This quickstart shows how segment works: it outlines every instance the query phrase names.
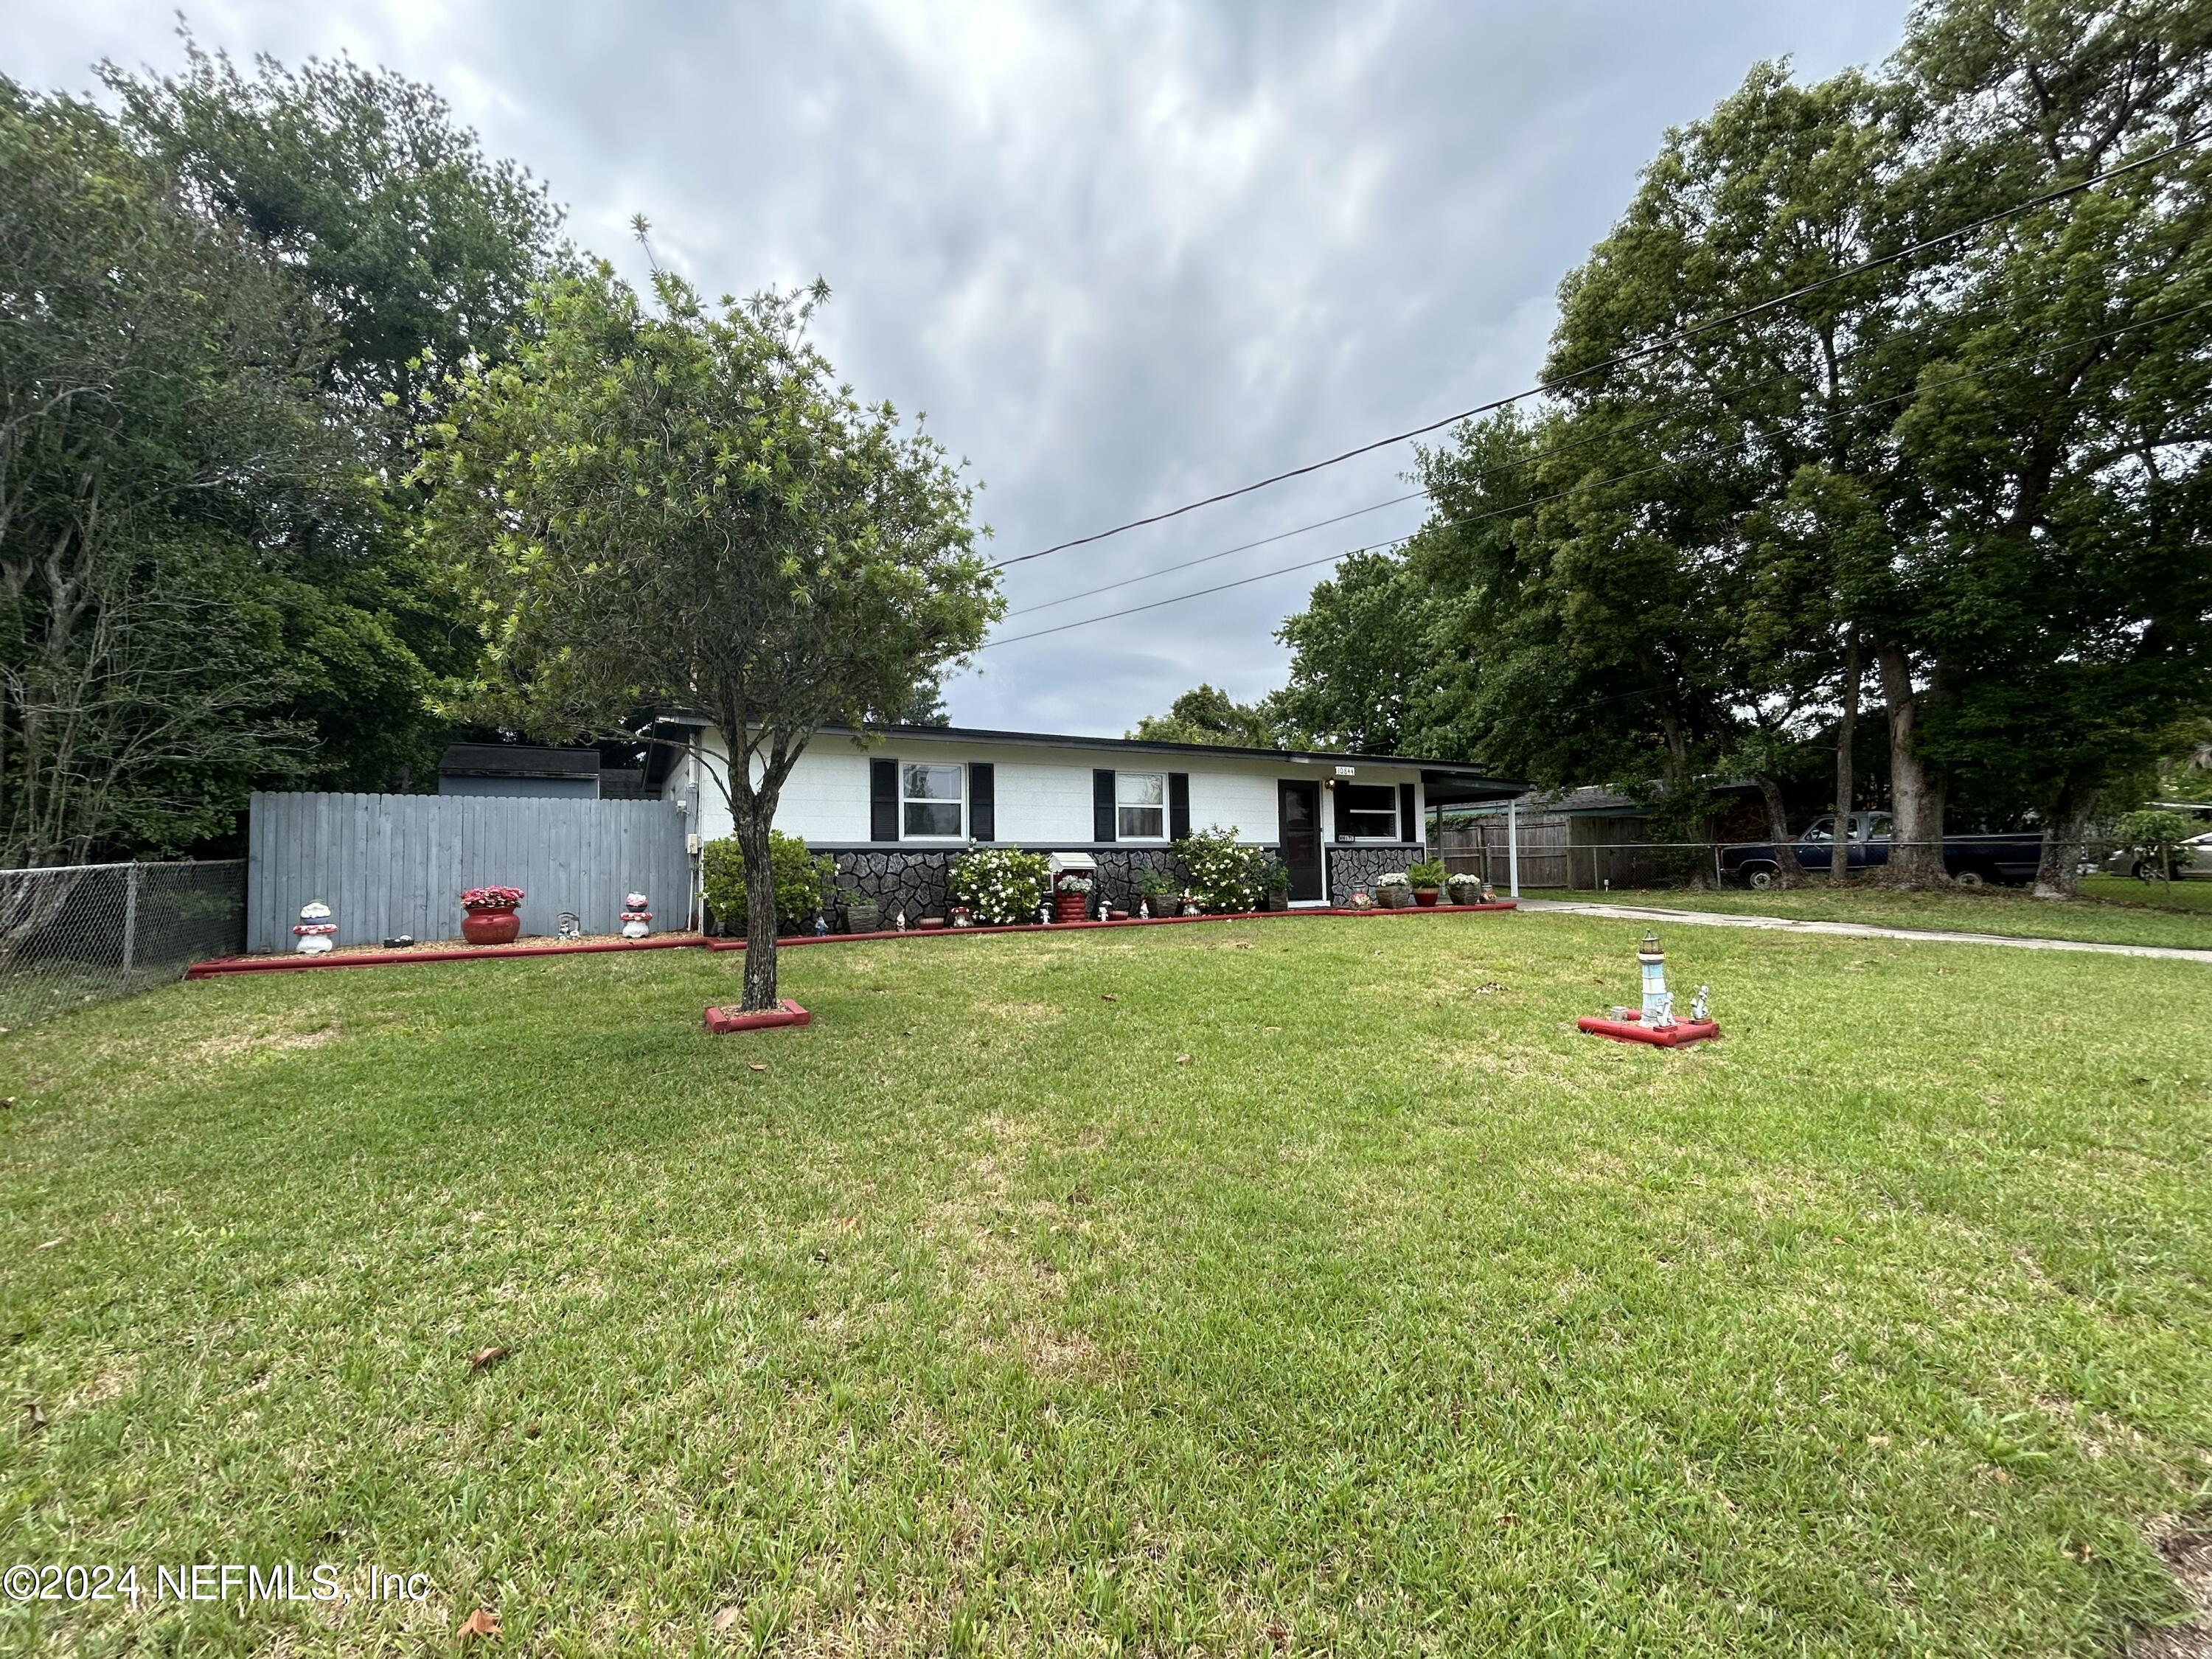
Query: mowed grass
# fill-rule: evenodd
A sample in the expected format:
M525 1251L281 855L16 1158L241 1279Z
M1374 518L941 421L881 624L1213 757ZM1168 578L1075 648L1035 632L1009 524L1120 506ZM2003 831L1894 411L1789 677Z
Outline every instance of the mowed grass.
M2081 898L2060 901L2038 900L2024 889L1993 887L1934 892L1905 891L1856 881L1838 891L1819 876L1798 888L1759 891L1733 886L1717 890L1671 889L1526 890L1528 898L1621 903L1983 933L2212 950L2212 883L2173 883L2170 890L2124 877L2085 878Z
M427 1602L0 1607L7 1651L360 1654L444 1650L472 1608L498 1612L501 1653L2106 1654L2183 1605L2154 1540L2207 1525L2212 1415L2212 970L2193 963L1682 929L1668 938L1678 985L1712 984L1724 1040L1671 1054L1577 1035L1573 1017L1631 997L1631 925L1523 913L1248 923L845 945L787 951L784 988L815 1011L812 1030L708 1038L700 1009L735 994L738 958L691 951L271 975L191 984L53 1021L0 1044L0 1362L13 1420L0 1435L0 1555L34 1562L334 1564L358 1596L368 1566L429 1575Z

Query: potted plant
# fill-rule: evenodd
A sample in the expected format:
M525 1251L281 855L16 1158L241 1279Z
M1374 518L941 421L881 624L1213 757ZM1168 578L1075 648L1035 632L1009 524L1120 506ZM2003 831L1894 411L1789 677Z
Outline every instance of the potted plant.
M1090 879L1071 871L1060 876L1055 884L1054 920L1060 923L1079 922L1087 919L1092 884Z
M467 889L459 896L465 913L462 930L464 938L471 944L483 945L511 944L520 933L519 907L526 896L520 888L492 885Z
M1482 902L1482 884L1480 878L1469 874L1455 874L1448 877L1444 884L1447 901L1452 905L1471 905Z
M1430 860L1413 863L1407 872L1416 903L1425 908L1437 905L1440 891L1446 879L1446 871L1441 860Z
M1180 914L1181 893L1179 886L1166 872L1156 866L1148 866L1139 872L1138 885L1141 901L1152 917Z
M1279 856L1269 853L1263 864L1261 873L1263 908L1269 911L1280 911L1288 909L1289 872Z
M1378 876L1375 887L1375 896L1377 902L1384 908L1408 908L1413 903L1412 883L1407 872L1389 872Z

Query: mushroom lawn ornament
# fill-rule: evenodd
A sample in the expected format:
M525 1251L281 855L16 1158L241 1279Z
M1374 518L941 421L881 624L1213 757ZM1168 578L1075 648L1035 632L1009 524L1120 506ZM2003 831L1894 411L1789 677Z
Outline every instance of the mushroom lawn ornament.
M319 902L310 902L299 910L300 923L291 929L297 941L296 950L299 954L314 956L330 953L334 948L335 925L330 919L332 914L330 907Z
M1039 926L1048 926L1052 923L1051 908L1048 903L1041 903L1039 907L1038 917Z
M653 913L647 907L650 901L644 893L633 891L625 895L624 908L621 913L621 936L629 939L641 939L648 936Z

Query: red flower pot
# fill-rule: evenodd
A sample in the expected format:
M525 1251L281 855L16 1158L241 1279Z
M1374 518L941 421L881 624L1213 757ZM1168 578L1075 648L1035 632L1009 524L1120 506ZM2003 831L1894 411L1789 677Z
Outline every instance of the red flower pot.
M1431 888L1417 888L1413 890L1416 903L1422 907L1434 907L1438 902L1440 890Z
M462 930L464 939L470 944L480 945L504 945L514 942L520 933L519 908L505 908L465 911Z
M1054 915L1057 921L1064 923L1082 921L1086 919L1090 896L1081 893L1054 893Z

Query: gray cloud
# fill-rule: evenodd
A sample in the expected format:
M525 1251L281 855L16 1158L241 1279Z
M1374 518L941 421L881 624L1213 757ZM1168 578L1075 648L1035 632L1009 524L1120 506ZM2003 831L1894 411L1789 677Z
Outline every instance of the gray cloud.
M1574 0L1480 4L604 6L579 0L319 8L237 0L191 10L204 43L291 59L343 50L437 84L493 149L548 179L579 240L639 274L628 216L647 214L659 254L713 293L827 277L836 296L818 325L823 345L860 392L927 412L935 434L973 462L1004 558L1308 460L1527 384L1540 362L1557 281L1613 221L1668 126L1699 116L1759 58L1790 55L1808 76L1881 58L1896 41L1905 0ZM1285 657L1270 635L1319 570L985 653L950 695L962 724L1115 732L1203 677L1246 698L1280 683ZM1401 494L1407 454L1392 450L1244 500L1008 572L1011 602L1028 605ZM99 57L167 69L179 59L167 0L19 0L0 68L33 84L85 88ZM1413 503L1006 626L1009 634L1169 596L1406 532L1419 520Z

